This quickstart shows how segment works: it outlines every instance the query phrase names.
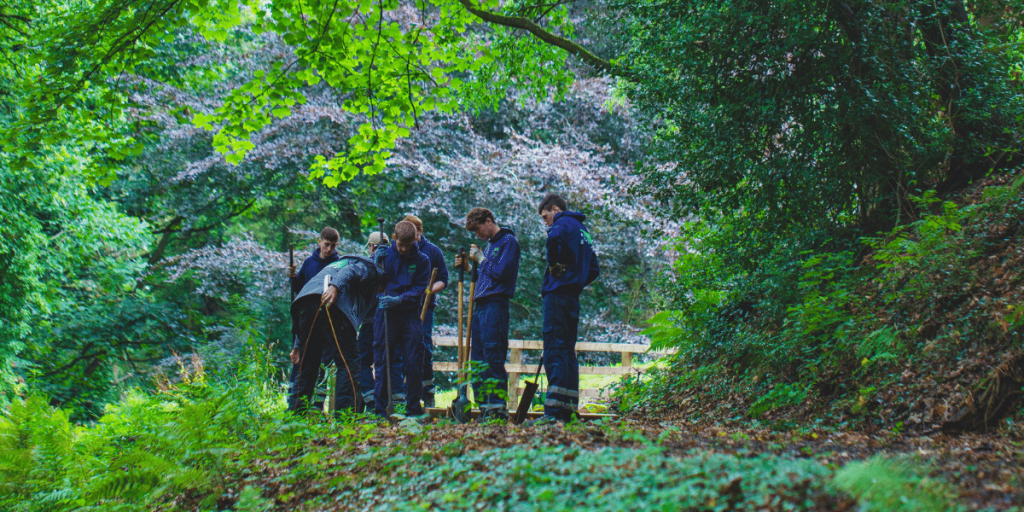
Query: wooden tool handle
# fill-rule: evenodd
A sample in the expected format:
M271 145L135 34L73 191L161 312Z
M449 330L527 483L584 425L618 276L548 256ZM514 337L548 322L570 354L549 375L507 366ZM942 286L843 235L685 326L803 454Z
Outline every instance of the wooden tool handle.
M425 321L425 315L429 306L432 295L432 289L437 277L438 269L434 268L432 271L428 286L425 291L425 296L422 308L420 317L421 323Z

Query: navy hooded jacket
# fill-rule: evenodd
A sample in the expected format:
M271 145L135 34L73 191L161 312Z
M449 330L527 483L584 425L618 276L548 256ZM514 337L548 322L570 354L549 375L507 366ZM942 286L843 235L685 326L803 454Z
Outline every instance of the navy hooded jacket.
M592 245L592 237L583 223L586 217L580 213L567 211L556 213L553 223L548 229L548 236L546 244L546 257L549 267L556 264L566 265L566 271L562 276L557 278L550 273L550 269L545 273L541 296L554 292L579 295L583 289L597 278L600 271L598 261Z
M420 305L422 297L429 282L430 262L427 256L420 252L416 244L412 245L408 255L402 256L398 251L396 243L392 242L388 249L384 265L387 283L384 295L400 297L400 304L388 311L416 311Z
M318 246L313 252L312 255L303 262L295 277L291 278L291 282L292 292L299 293L308 282L328 265L340 259L338 252L334 251L329 255L327 259L320 258L320 250Z
M488 242L483 252L486 259L477 269L478 277L475 289L475 300L498 297L513 298L515 293L519 267L520 255L520 247L513 231L508 228L501 228Z
M293 316L298 316L299 309L306 305L319 305L323 291L324 277L330 276L330 285L338 288L338 295L332 306L342 312L349 323L352 330L356 330L368 315L369 311L375 309L378 286L384 282L384 273L368 258L356 255L347 255L327 266L304 286L292 304Z
M421 240L417 244L419 251L427 256L432 269L434 268L438 269L437 282L443 282L447 288L450 278L443 254L439 247L429 241L425 235L421 235ZM430 309L434 309L436 302L436 295L432 295Z

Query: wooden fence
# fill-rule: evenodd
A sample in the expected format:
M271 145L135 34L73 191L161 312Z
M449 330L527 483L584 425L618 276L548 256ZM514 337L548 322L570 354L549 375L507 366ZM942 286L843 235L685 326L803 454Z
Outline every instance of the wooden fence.
M580 366L579 371L580 375L624 375L637 371L633 366L633 355L648 353L659 356L674 353L674 349L664 351L650 352L650 345L644 344L578 342L576 346L576 352L608 352L621 354L621 366ZM509 375L508 404L509 410L515 410L520 395L519 378L522 374L535 375L539 366L522 364L523 350L543 350L542 340L524 340L514 339L509 341L510 353L510 362L505 364ZM457 362L435 361L433 363L433 371L454 372L458 371ZM457 338L451 336L434 336L435 346L457 347ZM600 389L580 389L580 398L596 398L602 396Z

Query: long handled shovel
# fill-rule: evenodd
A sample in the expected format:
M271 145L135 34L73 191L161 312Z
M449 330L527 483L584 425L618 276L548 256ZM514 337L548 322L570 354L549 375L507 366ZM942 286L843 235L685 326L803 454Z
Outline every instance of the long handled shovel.
M451 407L453 415L459 423L466 423L470 421L470 417L467 413L470 403L468 396L468 374L466 367L470 358L470 353L472 326L473 298L475 294L475 286L476 280L475 265L470 287L468 314L465 331L466 332L465 343L462 343L462 325L461 320L463 277L464 268L460 266L459 297L459 308L460 334L459 338L460 360L459 370L460 368L458 397L454 400ZM463 262L466 261L467 252L463 248L460 253Z
M518 404L515 416L513 420L513 424L522 424L526 419L539 386L539 377L540 373L543 368L543 354L533 381L527 381L521 398Z
M385 354L385 373L387 392L387 404L385 411L389 418L394 413L394 409L392 389L392 382L391 375L392 367L390 361L390 342L388 334L388 318L387 309L383 310L384 322ZM384 217L377 217L380 229L380 235L379 239L383 244L384 236Z

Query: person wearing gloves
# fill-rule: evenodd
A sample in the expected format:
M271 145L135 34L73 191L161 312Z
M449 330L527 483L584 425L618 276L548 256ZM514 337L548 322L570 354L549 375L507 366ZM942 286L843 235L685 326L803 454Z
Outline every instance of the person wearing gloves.
M430 242L424 234L423 223L416 215L407 215L404 220L413 223L417 231L417 246L420 252L427 256L433 269L438 269L436 279L432 287L429 305L422 321L424 353L422 366L423 390L423 401L425 409L435 407L433 373L433 341L432 334L434 323L434 311L436 304L436 294L446 289L449 281L449 272L442 251L437 246Z
M298 293L292 304L292 313L299 318L300 339L299 354L300 371L290 404L290 409L301 413L308 411L311 407L322 360L326 353L336 369L335 403L337 411L356 408L361 400L355 380L360 370L356 342L356 330L376 301L376 297L385 282L384 272L368 258L355 255L347 255L328 265L310 279Z
M473 379L474 397L480 405L481 421L497 419L507 421L508 415L506 401L498 391L508 390L508 374L505 368L509 342L509 303L515 294L521 250L513 230L497 226L492 212L484 208L474 208L466 216L465 228L488 243L483 251L476 245L471 245L469 255L477 264L477 282L475 291L473 316L470 328L471 340L471 360L484 362L487 366L480 379ZM468 262L456 257L455 267L467 269Z
M557 194L549 194L539 203L538 212L548 229L546 247L546 259L548 266L544 276L542 291L543 303L543 362L549 385L544 406L544 416L535 422L541 424L557 421L566 422L571 420L579 401L579 367L575 352L580 309L579 296L583 289L595 280L599 274L599 267L591 235L584 225L585 215L569 211L565 201Z
M324 227L321 232L316 247L311 255L304 260L298 272L293 264L288 267L288 275L290 279L290 285L293 293L299 293L308 282L328 265L338 260L340 257L336 250L339 240L339 234L336 229L329 227ZM293 365L289 380L289 408L293 408L292 397L296 396L299 371L299 361L300 357L299 348L299 316L292 313L292 330L293 342L289 357ZM321 408L323 400L318 398ZM324 363L328 362L325 355Z
M425 412L420 402L422 393L422 360L423 356L422 325L419 319L419 307L429 281L430 265L428 257L420 252L416 244L416 228L411 222L402 221L395 226L392 245L378 248L374 255L375 262L383 267L387 280L386 289L378 296L378 308L374 325L374 368L390 370L387 363L398 352L403 353L405 364L406 415L420 416ZM378 370L375 385L376 414L385 416L392 397L388 396L386 375Z

